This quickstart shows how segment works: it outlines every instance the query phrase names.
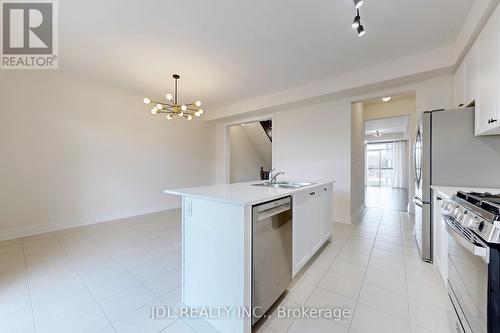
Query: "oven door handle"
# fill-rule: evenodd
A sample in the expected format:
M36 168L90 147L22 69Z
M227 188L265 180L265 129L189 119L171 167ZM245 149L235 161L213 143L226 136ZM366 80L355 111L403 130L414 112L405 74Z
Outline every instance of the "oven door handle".
M442 215L446 222L446 229L449 235L453 237L458 243L472 254L480 257L487 263L489 263L489 248L486 246L477 245L464 238L451 224L450 220L452 217L446 214Z

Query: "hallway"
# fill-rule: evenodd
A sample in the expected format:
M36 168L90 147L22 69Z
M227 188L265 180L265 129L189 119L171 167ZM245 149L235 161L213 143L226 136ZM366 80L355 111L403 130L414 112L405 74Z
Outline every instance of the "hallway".
M378 208L401 211L407 211L408 203L408 190L396 188L387 187L365 186L365 199L366 207L374 208Z

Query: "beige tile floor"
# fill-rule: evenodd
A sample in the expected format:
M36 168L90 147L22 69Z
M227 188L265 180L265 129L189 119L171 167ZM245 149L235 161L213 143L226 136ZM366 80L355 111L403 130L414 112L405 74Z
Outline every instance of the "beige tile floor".
M29 237L8 241L0 242L0 332L92 333L124 332L143 333L151 332L180 333L189 332L208 333L216 332L203 321L184 318L150 320L151 305L166 305L174 307L180 300L180 211L175 210ZM354 316L340 321L272 318L266 321L258 331L262 333L290 333L339 332L368 333L386 332L404 333L449 332L445 317L446 291L433 267L420 261L411 234L411 220L405 213L369 208L359 222L353 225L335 224L332 241L293 283L282 304L292 306L351 308Z

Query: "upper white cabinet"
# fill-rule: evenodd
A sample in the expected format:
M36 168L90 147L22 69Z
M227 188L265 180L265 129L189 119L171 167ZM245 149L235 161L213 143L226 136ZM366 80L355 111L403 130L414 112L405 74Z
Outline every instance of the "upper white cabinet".
M462 63L458 68L455 74L454 83L454 93L455 107L462 107L466 106L465 97L465 62L462 62Z
M477 99L478 83L478 43L475 43L456 71L454 81L454 97L455 107L461 108L462 107L466 107L471 104Z
M498 128L498 95L500 92L499 82L500 82L499 72L500 52L500 29L499 10L497 9L484 27L478 38L478 52L479 56L478 69L478 89L476 117L476 134L493 134L495 128Z
M475 101L475 135L485 135L500 134L500 100L499 96L500 92L500 7L497 7L466 56L455 74L455 81L454 86L456 107L466 106Z
M467 56L465 58L463 63L464 65L464 75L465 79L464 90L464 106L467 106L477 99L477 89L478 81L477 77L478 67L478 49L477 44L474 44Z

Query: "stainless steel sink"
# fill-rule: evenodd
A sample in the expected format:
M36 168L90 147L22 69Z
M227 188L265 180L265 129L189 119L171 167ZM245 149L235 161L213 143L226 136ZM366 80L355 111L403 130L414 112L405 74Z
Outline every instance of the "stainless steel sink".
M283 181L279 182L271 182L273 183L267 182L255 184L252 184L252 186L270 187L275 188L295 189L312 185L316 184L317 183L309 182L304 182L286 181Z

